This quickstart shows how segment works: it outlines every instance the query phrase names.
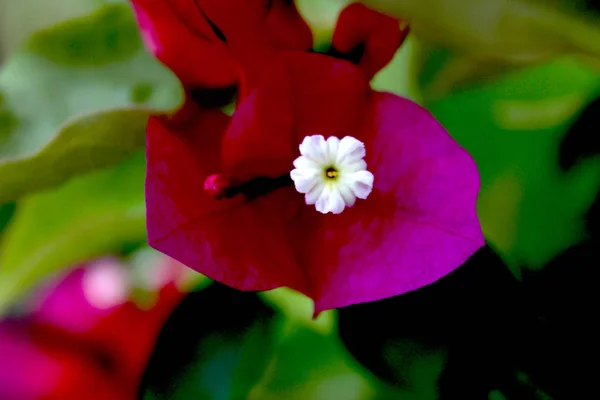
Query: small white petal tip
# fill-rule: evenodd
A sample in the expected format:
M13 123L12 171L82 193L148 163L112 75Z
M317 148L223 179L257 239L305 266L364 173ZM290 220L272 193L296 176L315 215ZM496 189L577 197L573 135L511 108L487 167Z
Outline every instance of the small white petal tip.
M348 136L341 139L333 136L326 139L321 135L306 136L299 148L301 155L294 162L294 168L290 174L297 191L305 195L306 204L315 206L318 211L324 214L328 213L339 214L347 207L353 206L357 198L365 200L372 191L374 178L373 174L366 169L367 165L364 159L366 152L364 144L355 138Z

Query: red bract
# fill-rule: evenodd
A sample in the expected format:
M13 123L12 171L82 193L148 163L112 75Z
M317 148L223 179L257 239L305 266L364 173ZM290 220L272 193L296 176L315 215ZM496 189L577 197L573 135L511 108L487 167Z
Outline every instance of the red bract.
M277 50L309 50L312 45L312 35L309 28L299 15L293 2L284 0L131 0L133 4L146 46L166 65L173 70L187 88L204 87L224 87L242 83L242 90L245 91L245 86L257 80L264 65Z
M472 159L427 111L410 101L391 94L374 92L362 70L348 62L317 54L289 52L281 54L266 72L258 87L240 104L228 126L228 118L217 112L204 114L194 123L176 132L153 118L148 125L148 167L146 189L149 242L157 249L216 280L241 290L267 290L282 286L291 287L314 299L317 311L394 296L427 285L454 270L484 244L475 206L479 185L477 169ZM339 215L319 214L290 184L289 174L299 153L298 147L305 137L316 134L341 137L351 136L365 143L367 168L375 175L373 192ZM220 201L214 193L226 195ZM213 135L201 134L211 128ZM206 179L210 191L203 190Z
M377 72L390 62L409 32L408 26L403 23L402 27L397 20L370 9L359 3L354 3L343 9L338 19L332 41L332 46L335 50L352 58L356 57L359 65L369 78L373 77Z
M139 382L159 330L167 316L184 295L171 281L159 289L157 302L146 311L129 300L129 287L125 270L115 259L105 259L75 270L58 282L56 286L49 287L29 305L34 309L22 317L0 322L0 396L4 400L35 400L39 399L74 400L85 399L96 400L126 400L135 398Z

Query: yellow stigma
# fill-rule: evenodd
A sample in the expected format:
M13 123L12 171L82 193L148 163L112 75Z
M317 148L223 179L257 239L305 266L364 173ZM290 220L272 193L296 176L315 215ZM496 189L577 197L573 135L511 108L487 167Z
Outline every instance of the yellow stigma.
M337 178L338 174L339 174L337 170L335 168L331 167L330 167L326 169L325 173L326 177L330 179L334 179Z

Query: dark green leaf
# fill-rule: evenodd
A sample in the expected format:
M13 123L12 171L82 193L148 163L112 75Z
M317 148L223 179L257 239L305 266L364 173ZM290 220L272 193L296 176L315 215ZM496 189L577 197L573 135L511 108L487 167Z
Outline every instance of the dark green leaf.
M27 50L39 55L48 60L65 67L99 67L131 59L140 49L141 43L137 27L131 13L123 6L107 6L102 8L90 17L71 20L54 27L52 31L34 35L27 43Z
M48 27L65 20L83 16L93 12L100 2L105 2L111 0L54 0L51 2L44 0L2 0L0 3L0 61L15 50L35 32Z
M14 214L16 207L16 203L11 202L0 205L0 241L2 236L4 228L7 226L11 219Z
M278 321L275 317L274 312L261 301L255 293L240 292L215 282L205 289L189 294L172 314L162 330L144 375L140 391L141 399L167 399L240 400L248 398L248 394L260 380L272 355L274 332Z

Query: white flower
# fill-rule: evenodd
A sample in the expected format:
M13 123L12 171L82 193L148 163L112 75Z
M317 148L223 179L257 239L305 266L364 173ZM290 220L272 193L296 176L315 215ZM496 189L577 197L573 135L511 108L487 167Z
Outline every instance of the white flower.
M308 205L315 205L317 210L323 214L330 213L339 214L347 207L354 205L356 198L365 199L372 192L374 178L373 174L366 170L367 164L363 159L366 153L364 144L355 138L347 136L340 140L336 137L330 137L326 140L321 134L305 137L299 148L301 155L293 163L295 168L291 171L290 175L298 192L305 194L305 200Z

